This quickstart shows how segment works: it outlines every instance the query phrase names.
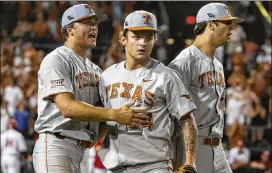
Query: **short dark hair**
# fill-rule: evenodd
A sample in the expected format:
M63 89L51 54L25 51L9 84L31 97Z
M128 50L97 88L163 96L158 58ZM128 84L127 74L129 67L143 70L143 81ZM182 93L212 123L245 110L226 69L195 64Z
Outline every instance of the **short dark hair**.
M195 36L199 35L203 33L207 25L207 22L205 21L203 22L197 23L194 28L194 32Z

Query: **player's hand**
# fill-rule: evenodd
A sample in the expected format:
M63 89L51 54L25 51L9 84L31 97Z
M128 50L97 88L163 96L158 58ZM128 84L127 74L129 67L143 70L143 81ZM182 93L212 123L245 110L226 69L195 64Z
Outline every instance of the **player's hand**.
M197 172L196 168L190 165L183 165L177 169L174 173L197 173Z
M138 128L138 126L143 125L147 125L148 123L146 120L148 119L147 112L145 109L137 109L129 108L135 104L135 100L132 102L128 103L124 105L119 109L117 109L116 114L116 121L120 124L124 125L128 125L131 128Z

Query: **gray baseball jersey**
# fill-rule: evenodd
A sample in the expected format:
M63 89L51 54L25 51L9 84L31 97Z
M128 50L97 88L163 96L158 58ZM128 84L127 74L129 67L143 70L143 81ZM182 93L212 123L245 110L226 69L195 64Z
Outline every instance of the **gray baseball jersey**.
M139 107L147 109L149 113L152 113L152 128L144 127L136 130L130 129L125 126L119 126L119 133L117 139L110 138L110 151L101 157L104 158L103 163L108 169L116 167L118 165L134 165L154 162L167 161L173 158L172 152L173 148L171 138L174 132L174 120L180 120L182 117L196 108L189 95L179 78L177 74L173 73L171 69L168 68L158 61L151 58L147 64L143 67L130 71L125 68L125 62L113 65L103 72L101 76L100 87L100 94L105 107L110 108L119 108L124 104L136 99L135 107Z
M180 74L182 82L192 97L193 100L197 107L197 109L193 112L199 132L199 136L210 136L222 138L223 136L224 117L225 101L225 83L223 67L222 65L216 58L212 59L200 51L199 49L192 45L182 51L168 66L176 71Z
M93 105L97 105L100 103L100 99L98 89L98 85L101 72L100 68L86 58L85 59L76 54L73 50L63 46L61 46L46 56L42 62L38 74L38 84L39 88L38 93L38 118L35 125L35 129L38 133L47 132L59 132L61 135L76 139L94 142L97 138L99 126L99 123L91 123L78 121L66 118L62 115L59 109L49 96L51 96L60 93L68 92L74 95L75 99Z

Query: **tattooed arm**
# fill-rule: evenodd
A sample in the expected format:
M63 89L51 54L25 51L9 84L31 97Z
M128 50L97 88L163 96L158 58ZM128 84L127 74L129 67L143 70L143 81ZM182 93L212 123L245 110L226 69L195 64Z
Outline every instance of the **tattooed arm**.
M192 113L189 113L183 117L182 118L180 121L181 125L181 131L183 138L186 155L186 160L185 165L190 165L195 167L196 156L197 146L197 137L198 133L196 124Z

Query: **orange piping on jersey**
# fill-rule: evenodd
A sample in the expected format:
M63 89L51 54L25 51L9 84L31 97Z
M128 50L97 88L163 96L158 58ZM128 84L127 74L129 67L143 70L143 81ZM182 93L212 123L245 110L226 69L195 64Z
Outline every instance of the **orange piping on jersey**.
M48 157L47 152L48 154L47 144L48 146L47 139L47 134L46 132L45 145L46 145L45 148L46 146L45 151L45 155L46 159L45 157L46 165L46 172L48 173Z

